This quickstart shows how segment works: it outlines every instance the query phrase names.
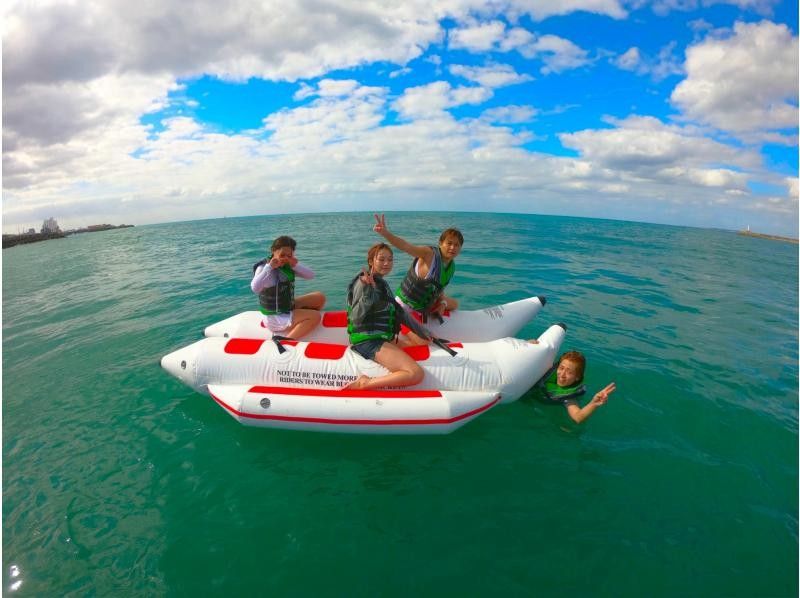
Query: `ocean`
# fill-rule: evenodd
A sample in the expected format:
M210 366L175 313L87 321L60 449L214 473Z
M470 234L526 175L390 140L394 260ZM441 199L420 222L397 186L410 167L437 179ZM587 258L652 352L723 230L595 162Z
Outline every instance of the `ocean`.
M466 238L449 291L470 310L536 295L547 296L547 306L518 336L532 339L555 321L569 326L562 350L580 348L588 357L587 381L591 394L614 380L618 389L587 423L574 425L563 410L524 399L494 408L449 436L355 436L241 427L209 398L180 384L159 367L160 356L201 338L204 326L258 305L248 286L252 270L274 237L286 233L298 240L297 257L318 273L314 281L298 281L298 292L324 291L331 309L343 309L346 286L377 237L371 213L264 216L153 225L78 235L2 251L3 594L20 596L798 596L798 246L729 232L603 220L502 213L387 213L390 230L416 244L435 243L441 230L455 225ZM390 283L398 283L411 260L398 252Z

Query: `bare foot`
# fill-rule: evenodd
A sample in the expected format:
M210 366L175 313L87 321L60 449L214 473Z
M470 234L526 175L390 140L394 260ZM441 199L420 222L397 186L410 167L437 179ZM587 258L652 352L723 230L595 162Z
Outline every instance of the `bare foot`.
M539 344L539 343L538 339L528 339L527 343L528 342L532 344Z
M360 377L344 386L341 390L358 390L364 387L371 379L371 378L365 375L361 375Z

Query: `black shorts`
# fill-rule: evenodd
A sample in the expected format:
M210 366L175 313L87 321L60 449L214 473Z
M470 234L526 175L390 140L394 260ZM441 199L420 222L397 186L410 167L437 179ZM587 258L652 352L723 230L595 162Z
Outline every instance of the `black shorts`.
M373 361L376 354L386 341L382 339L370 339L350 346L350 348L364 358Z

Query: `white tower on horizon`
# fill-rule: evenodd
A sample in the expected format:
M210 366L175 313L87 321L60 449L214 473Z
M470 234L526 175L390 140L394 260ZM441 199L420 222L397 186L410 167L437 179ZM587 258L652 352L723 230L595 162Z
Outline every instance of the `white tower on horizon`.
M57 222L54 218L50 217L50 218L44 220L41 230L41 233L45 234L48 233L56 233L61 232Z

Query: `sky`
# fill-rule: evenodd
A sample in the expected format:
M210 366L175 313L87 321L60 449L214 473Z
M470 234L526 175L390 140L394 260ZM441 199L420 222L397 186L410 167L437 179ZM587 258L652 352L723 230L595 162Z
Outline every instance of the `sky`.
M2 9L3 120L2 227L7 234L41 226L44 218L55 217L63 229L99 224L141 224L250 215L341 211L448 210L531 213L619 219L712 228L741 229L798 237L798 9L796 0L225 0L137 0L6 1Z

